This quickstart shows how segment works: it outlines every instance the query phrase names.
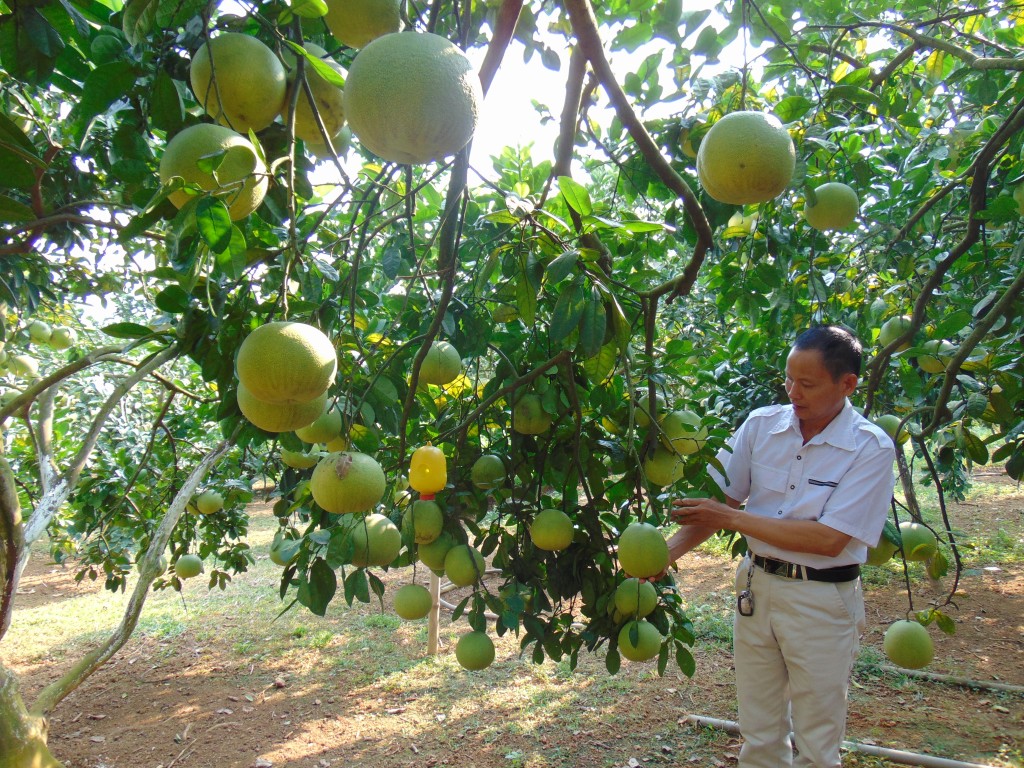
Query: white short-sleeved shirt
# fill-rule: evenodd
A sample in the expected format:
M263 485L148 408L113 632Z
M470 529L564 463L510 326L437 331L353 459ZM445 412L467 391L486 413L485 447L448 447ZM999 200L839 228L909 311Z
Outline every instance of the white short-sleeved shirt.
M747 513L779 519L815 520L852 537L842 552L835 557L783 549L748 536L749 549L755 554L817 568L833 567L865 562L868 547L876 545L886 521L895 484L893 468L895 452L891 438L880 428L856 412L847 399L843 409L823 431L804 444L797 419L790 404L770 406L754 410L729 441L732 451L725 448L717 455L727 475L724 479L712 466L708 469L729 497L744 503Z

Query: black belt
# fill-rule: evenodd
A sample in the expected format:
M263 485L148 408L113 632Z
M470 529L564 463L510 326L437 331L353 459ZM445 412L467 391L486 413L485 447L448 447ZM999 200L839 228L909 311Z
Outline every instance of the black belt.
M819 569L764 557L752 555L753 564L768 573L794 579L838 583L851 581L860 577L860 565L856 564L823 569Z

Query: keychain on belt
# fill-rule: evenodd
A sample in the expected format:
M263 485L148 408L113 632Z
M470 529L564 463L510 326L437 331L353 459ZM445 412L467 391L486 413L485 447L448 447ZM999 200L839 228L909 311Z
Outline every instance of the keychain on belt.
M739 615L747 617L754 615L754 598L751 589L752 579L754 568L752 561L748 570L745 590L744 589L737 594L737 608Z

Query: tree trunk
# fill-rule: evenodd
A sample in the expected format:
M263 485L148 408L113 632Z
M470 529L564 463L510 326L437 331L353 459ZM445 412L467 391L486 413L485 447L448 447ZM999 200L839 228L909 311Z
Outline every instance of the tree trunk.
M920 519L920 509L915 490L911 469L905 455L903 446L897 444L896 459L899 475L907 506L910 512L916 519Z
M62 764L50 753L47 744L47 723L45 718L30 714L27 710L20 695L16 676L4 666L0 664L0 768L62 768Z

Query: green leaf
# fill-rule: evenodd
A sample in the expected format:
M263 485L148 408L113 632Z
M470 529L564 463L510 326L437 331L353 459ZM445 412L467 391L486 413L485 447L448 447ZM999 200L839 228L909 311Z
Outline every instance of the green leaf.
M568 337L577 327L583 312L582 286L577 283L571 283L562 291L557 300L548 331L550 340L556 343Z
M845 101L853 103L870 104L883 108L882 102L878 95L871 91L855 86L837 85L828 91L826 98L827 101Z
M5 195L0 195L0 222L9 223L32 221L35 217L34 213L30 207Z
M133 46L138 44L148 35L154 24L159 0L127 0L122 13L122 29L128 42Z
M696 665L695 660L691 652L681 644L677 644L676 659L678 668L688 677L692 677L696 669Z
M166 288L156 295L155 302L156 306L163 311L172 314L180 314L188 309L190 302L190 296L183 288L177 285L171 285Z
M558 283L572 273L578 262L578 252L574 250L570 250L563 253L552 260L548 265L546 271L546 280L550 283Z
M593 208L589 193L583 186L576 182L571 177L561 176L558 179L559 189L568 206L584 217L593 214Z
M184 106L179 92L174 81L167 72L161 70L156 74L150 99L150 115L153 126L170 134L176 133L182 126L184 122Z
M327 82L339 88L343 88L345 84L345 80L340 73L319 57L311 53L301 46L291 41L285 40L286 44L296 53L302 56L312 69L314 71Z
M537 292L525 270L522 270L519 275L515 285L517 308L522 321L529 327L533 325L536 319L537 297Z
M231 243L232 229L232 223L228 209L220 199L212 196L204 196L197 201L195 214L198 232L203 240L214 253L222 253L227 250Z
M149 336L153 333L152 329L146 326L130 322L121 322L102 327L101 331L111 337L128 339L141 338Z
M606 656L606 668L610 675L615 675L621 669L621 660L620 655L617 649L612 650L609 650Z
M247 245L244 234L238 226L232 224L229 247L223 252L216 255L216 268L232 279L240 279L249 265L249 258L250 252Z
M615 364L618 358L618 351L615 343L610 343L601 347L597 354L584 360L583 367L590 381L599 384L604 383L615 368Z
M989 459L988 451L983 441L971 431L965 428L961 432L961 444L964 449L973 462L977 464L986 464Z
M369 591L367 578L365 569L357 568L348 575L344 582L344 587L346 602L351 605L353 598L363 603L369 603Z
M793 95L785 98L773 107L772 112L784 123L789 123L799 119L805 115L814 105L812 101L801 95Z
M76 134L80 140L84 137L86 129L91 120L104 112L116 101L125 97L136 81L136 74L133 64L122 61L101 65L88 74L84 82L82 96L72 110L69 119L75 122Z
M601 350L607 325L606 309L600 293L592 287L589 299L586 301L580 321L579 348L585 359L594 358Z
M297 594L298 601L316 615L323 617L337 590L337 578L334 571L323 558L317 558L313 563L305 581L300 583Z

